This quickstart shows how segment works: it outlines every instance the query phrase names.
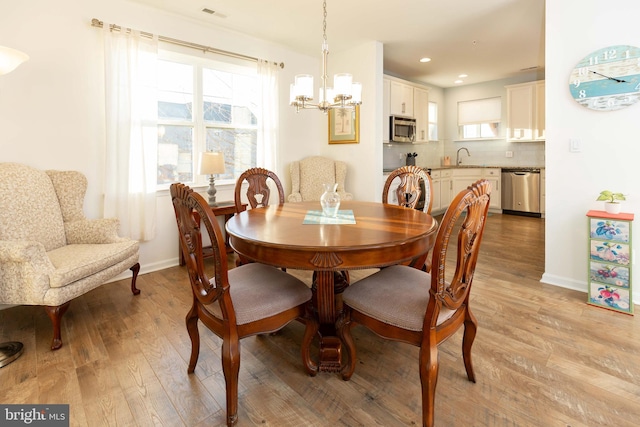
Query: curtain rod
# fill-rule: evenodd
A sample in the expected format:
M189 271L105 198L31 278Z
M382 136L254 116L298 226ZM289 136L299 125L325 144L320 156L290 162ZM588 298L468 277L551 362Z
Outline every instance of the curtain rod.
M158 40L164 42L195 49L205 52L215 53L240 59L244 59L256 62L260 59L249 56L223 50L207 46L185 41L163 36L158 36ZM93 17L91 24L94 27L103 28L103 22ZM123 30L119 25L110 24L110 31L123 31ZM141 31L140 34L145 37L152 38L154 34ZM274 61L274 64L278 65L282 70L285 65L283 62L278 63ZM125 29L124 31L130 31L130 29Z

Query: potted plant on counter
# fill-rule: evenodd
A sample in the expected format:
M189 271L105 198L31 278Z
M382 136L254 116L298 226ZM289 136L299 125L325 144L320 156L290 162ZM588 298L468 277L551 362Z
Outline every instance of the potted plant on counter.
M626 200L624 194L620 193L615 193L608 190L603 190L605 191L601 191L599 197L595 200L600 201L604 201L605 212L615 214L620 213L621 209L621 204L618 202Z

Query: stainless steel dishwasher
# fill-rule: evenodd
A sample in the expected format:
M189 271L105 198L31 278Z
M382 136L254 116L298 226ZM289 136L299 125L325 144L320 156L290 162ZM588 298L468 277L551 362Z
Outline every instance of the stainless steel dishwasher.
M540 217L540 169L534 168L508 168L502 170L501 176L502 180L502 185L501 196L503 213Z

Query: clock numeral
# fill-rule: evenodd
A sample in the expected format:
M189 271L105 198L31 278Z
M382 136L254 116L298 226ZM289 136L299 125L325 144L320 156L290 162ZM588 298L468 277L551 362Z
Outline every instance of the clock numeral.
M624 54L625 58L625 59L629 59L630 57L630 50L626 50Z
M577 88L580 86L581 82L581 80L579 79L575 79L573 82L574 87Z
M609 60L616 59L617 57L617 51L612 49L613 50L605 51L603 53L603 60Z
M584 89L579 91L579 98L586 98L586 89L585 91Z
M596 65L600 62L598 62L598 57L596 56L589 58L589 65L594 66L592 65Z
M588 74L588 70L587 67L581 67L579 68L578 69L578 76L586 76ZM639 61L639 66L640 64L640 59Z
M640 83L638 84L634 87L635 91L640 91Z
M610 107L614 106L615 104L615 99L613 98L608 98L607 101L607 106Z

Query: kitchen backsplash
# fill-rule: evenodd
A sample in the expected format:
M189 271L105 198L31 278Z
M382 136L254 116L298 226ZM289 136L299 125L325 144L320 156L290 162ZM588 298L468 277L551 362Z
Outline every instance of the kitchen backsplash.
M463 164L485 166L530 166L543 167L545 163L545 142L509 143L504 140L491 140L487 141L452 142L448 143L440 142L431 142L424 144L384 144L383 151L383 169L394 169L406 164L406 153L417 153L418 155L415 159L416 166L427 167L437 167L442 165L443 156L449 156L451 160L451 165L455 165L457 150L464 147L468 149L471 156L467 156L464 150L459 154ZM511 152L513 157L507 157L507 152Z

